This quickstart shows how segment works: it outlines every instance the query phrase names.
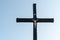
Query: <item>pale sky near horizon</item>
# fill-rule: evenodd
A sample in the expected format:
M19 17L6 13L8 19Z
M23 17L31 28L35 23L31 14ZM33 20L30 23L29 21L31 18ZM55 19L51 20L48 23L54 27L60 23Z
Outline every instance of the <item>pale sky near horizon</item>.
M37 26L37 32L38 36L37 34L38 39L36 40L60 40L60 0L0 0L0 40L33 40L33 23L16 23L16 19L17 17L22 18L32 18L33 16L33 5L32 7L33 3L36 3L37 5L37 17L40 18L54 18L54 23L38 23Z

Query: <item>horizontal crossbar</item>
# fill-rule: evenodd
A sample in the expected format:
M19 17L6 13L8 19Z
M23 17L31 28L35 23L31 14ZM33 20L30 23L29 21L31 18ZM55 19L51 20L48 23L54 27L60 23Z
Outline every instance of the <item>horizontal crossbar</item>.
M33 22L33 18L16 18L16 22Z
M16 22L34 22L34 19L32 18L16 18ZM54 22L54 19L52 18L37 18L37 20L35 21L40 22Z
M37 22L54 22L54 19L52 18L39 18L38 17Z

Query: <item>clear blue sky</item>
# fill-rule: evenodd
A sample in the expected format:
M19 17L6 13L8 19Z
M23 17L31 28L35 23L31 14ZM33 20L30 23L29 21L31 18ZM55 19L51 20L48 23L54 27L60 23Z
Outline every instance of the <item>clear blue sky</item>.
M54 18L55 22L54 20L54 23L38 23L37 27L38 31L37 30L38 36L37 35L38 39L39 40L60 40L60 17L59 19L60 15L60 0L0 0L0 40L33 40L33 24L31 23L16 23L16 19L17 17L22 18L30 18L31 17L32 19L33 15L33 11L32 7L33 9L32 4L35 3L37 4L37 17L40 18Z

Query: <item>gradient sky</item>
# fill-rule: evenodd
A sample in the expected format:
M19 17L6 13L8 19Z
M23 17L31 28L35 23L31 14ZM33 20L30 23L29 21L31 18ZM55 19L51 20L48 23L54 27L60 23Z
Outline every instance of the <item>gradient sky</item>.
M38 39L36 40L60 40L60 17L59 19L60 15L60 0L0 0L0 40L33 40L33 23L16 23L16 19L17 17L22 18L32 18L33 16L33 6L32 8L33 3L36 3L37 5L37 17L40 18L54 18L54 23L38 23L37 26L37 30L38 36L37 34Z

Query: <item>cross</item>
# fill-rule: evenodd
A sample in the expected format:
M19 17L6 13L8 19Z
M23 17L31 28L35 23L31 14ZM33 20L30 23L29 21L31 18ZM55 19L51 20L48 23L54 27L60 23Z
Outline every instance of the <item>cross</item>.
M37 18L36 13L36 3L34 3L33 6L33 18L16 18L16 22L33 22L33 40L37 40L37 23L40 22L45 22L48 23L46 22L53 23L54 21L54 19L52 18Z

